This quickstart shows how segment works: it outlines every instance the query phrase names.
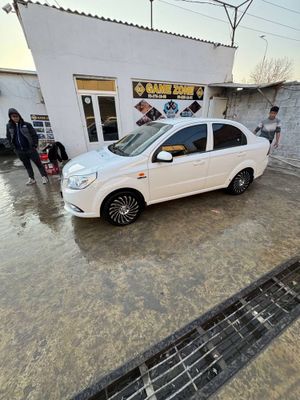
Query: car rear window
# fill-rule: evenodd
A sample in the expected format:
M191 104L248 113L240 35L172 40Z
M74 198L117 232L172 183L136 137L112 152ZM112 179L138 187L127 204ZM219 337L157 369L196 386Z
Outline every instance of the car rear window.
M229 124L212 124L213 128L214 146L214 150L232 147L239 146L247 144L247 139L245 135L241 130L234 126Z

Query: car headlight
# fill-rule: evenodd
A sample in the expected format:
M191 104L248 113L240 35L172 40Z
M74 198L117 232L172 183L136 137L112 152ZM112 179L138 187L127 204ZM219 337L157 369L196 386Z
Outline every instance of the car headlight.
M94 174L82 175L78 175L70 176L68 179L67 187L72 189L79 190L83 189L87 187L93 182L95 181L97 177L97 173L92 173Z

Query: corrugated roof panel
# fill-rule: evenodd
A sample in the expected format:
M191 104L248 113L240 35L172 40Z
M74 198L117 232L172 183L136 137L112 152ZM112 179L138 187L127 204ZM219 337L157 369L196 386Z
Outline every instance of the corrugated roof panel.
M273 86L277 86L282 84L286 81L280 81L276 82L261 84L248 84L242 83L228 82L218 83L214 83L207 85L210 87L214 87L233 88L254 89L271 87Z
M54 5L44 4L37 2L33 2L29 0L28 1L20 0L14 0L14 5L17 11L18 4L26 5L27 4L34 4L55 9L61 11L76 15L88 17L98 19L106 22L110 22L129 26L137 28L154 32L166 34L187 39L194 40L205 43L210 44L231 48L236 48L236 46L227 45L210 41L205 40L193 37L166 31L155 29L153 29L139 25L131 23L120 21L113 19L102 17L97 16L99 15L93 15L89 13L82 12L76 11L78 10L65 9L62 7L58 7Z

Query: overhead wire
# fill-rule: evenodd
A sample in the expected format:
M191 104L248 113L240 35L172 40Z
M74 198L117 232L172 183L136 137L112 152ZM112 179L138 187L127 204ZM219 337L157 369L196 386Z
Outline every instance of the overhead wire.
M221 4L217 4L212 2L206 1L190 0L176 0L174 1L185 2L190 3L203 4L207 4L219 7L223 7Z
M162 3L190 12L196 14L198 14L210 19L216 20L223 23L227 24L228 22L220 18L215 17L193 10L168 2L164 0L157 0ZM239 27L244 29L249 30L260 33L262 33L277 37L288 40L297 41L295 42L300 42L300 39L293 38L286 36L277 34L270 32L257 29L253 28L243 25L239 25Z
M274 6L285 10L293 13L300 14L300 11L295 10L282 6L279 5L274 3L267 0L260 0L263 1L265 3L267 3Z
M277 25L300 32L300 29L292 26L288 25L266 18L247 12L246 15L258 19ZM206 4L219 7L224 7L220 4L218 4L210 2L194 0L173 0L173 1L189 3L194 4ZM238 11L241 15L243 12L238 10Z
M244 25L240 25L240 29L241 28L253 31L260 33L262 33L277 37L281 38L298 42L300 42L300 39L293 38L281 35L280 35L270 32L260 30L248 27Z
M249 13L245 14L254 18L255 18L271 23L275 24L276 25L282 26L290 29L295 30L300 32L300 29L293 27L289 25L283 24L276 21L275 21L262 17ZM242 12L240 11L239 11L240 13Z
M211 0L211 2L207 1L191 0L174 0L176 1L180 1L190 3L207 4L223 7L223 5L214 3L211 3L215 0ZM300 14L300 11L291 9L283 6L281 6L270 1L266 0L260 0L271 5L285 10L293 13Z
M171 6L176 7L180 9L182 9L190 12L193 13L201 15L210 19L216 20L223 23L228 24L230 23L220 18L214 17L211 16L200 12L183 7L172 3L170 3L164 0L158 0L159 2L164 3Z

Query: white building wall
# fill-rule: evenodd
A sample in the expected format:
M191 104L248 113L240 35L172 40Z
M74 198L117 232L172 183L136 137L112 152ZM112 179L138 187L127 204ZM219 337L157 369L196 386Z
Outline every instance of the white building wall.
M85 75L116 78L121 112L120 136L133 129L132 106L132 79L137 79L202 84L232 80L232 68L235 49L223 46L216 47L212 44L162 33L79 15L36 4L19 5L19 14L28 45L32 52L50 119L56 139L64 143L71 157L86 150L85 134L80 115L73 75Z
M6 125L8 121L8 108L16 108L22 116L24 120L31 122L30 115L33 114L40 114L44 115L47 114L45 105L43 102L38 80L37 75L34 74L30 75L26 73L5 72L0 70L0 138L6 138Z

